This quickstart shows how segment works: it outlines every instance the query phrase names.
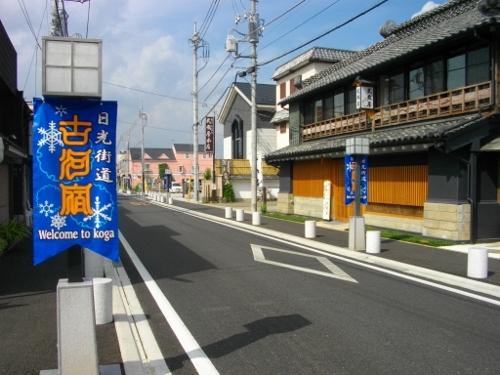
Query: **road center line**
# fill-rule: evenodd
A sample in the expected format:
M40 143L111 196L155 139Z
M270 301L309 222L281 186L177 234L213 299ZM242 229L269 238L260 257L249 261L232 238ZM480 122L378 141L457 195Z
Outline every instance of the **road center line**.
M212 374L220 374L197 342L170 303L140 260L128 242L119 230L119 238L121 242L142 278L144 282L167 321L199 374Z

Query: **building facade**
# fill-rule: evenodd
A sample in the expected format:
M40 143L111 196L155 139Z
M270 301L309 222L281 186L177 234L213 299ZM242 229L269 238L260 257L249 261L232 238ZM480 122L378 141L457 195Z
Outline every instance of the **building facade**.
M159 170L161 164L167 164L171 172L173 181L181 183L194 177L194 169L193 144L173 144L173 148L144 148L144 173L148 187L158 187L158 184L164 184L159 179ZM138 186L142 186L142 148L130 148L130 151L125 150L118 158L118 174L123 180L123 184L127 184L127 176L129 179L129 187L133 189ZM199 173L198 177L201 182L204 172L208 167L213 175L214 162L213 154L205 153L204 145L198 145L198 167Z
M498 2L470 0L451 0L436 8L399 25L389 20L381 29L382 41L339 62L302 82L302 87L278 103L289 106L290 145L265 155L267 163L280 167L280 190L278 198L278 211L323 217L323 187L325 180L331 183L331 220L347 221L353 214L353 205L345 205L344 159L347 139L355 137L367 137L370 143L368 177L368 204L362 209L367 225L418 233L431 238L440 238L458 242L477 242L496 241L500 239L499 139L500 125L498 93L500 52L500 6ZM374 88L374 105L372 110L357 110L355 81L365 81Z
M228 177L221 183L223 184L227 181L231 181L237 200L251 200L251 177L252 159L251 112L252 108L251 97L251 84L235 82L231 87L224 101L218 120L224 127L223 164L227 170L239 170L243 173L236 174L224 173ZM265 84L257 84L256 91L257 121L256 125L257 137L256 143L257 155L257 176L259 188L267 187L270 198L276 197L278 189L278 180L276 174L263 174L264 171L276 170L262 164L264 154L276 149L276 133L275 126L270 122L273 117L276 108L275 95L275 85ZM232 160L237 161L241 167L234 169L228 166Z
M0 21L0 222L4 223L15 217L26 217L28 225L31 217L31 188L30 135L30 126L32 119L32 111L23 98L23 93L17 89L17 53Z

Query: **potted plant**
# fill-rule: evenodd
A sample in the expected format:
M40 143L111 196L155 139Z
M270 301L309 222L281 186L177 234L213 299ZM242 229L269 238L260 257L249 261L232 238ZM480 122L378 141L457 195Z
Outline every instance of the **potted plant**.
M262 205L261 203L260 210L263 215L264 214L267 212L267 206L264 202Z
M16 219L12 219L9 223L0 223L0 255L3 251L7 251L23 239L29 236L30 232L25 224Z

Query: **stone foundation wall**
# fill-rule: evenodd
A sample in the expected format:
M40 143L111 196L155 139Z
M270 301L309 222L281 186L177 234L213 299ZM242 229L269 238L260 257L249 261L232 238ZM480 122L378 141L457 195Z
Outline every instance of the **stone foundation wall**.
M407 232L421 234L423 226L423 219L414 219L406 218L395 216L379 215L369 214L364 214L365 220L365 225L370 226L376 226L376 227L392 229Z
M454 204L432 203L425 202L424 207L424 215L422 235L435 238L446 239L452 241L465 241L470 240L470 221L471 213L469 204Z
M284 214L293 214L294 212L294 205L293 201L294 197L293 194L279 193L277 195L277 212Z
M322 218L323 214L323 198L301 197L293 197L294 207L294 214L316 218Z

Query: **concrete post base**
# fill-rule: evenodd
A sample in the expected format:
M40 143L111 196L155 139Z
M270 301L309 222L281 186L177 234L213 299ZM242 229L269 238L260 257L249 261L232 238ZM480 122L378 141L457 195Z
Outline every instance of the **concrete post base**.
M365 224L364 217L360 216L354 216L350 217L349 226L349 249L354 250L366 250L365 235Z
M57 286L57 311L58 343L58 368L60 374L87 375L99 375L97 348L95 325L95 318L93 294L93 285L92 281L88 281L73 283L68 283L68 279L60 279Z

